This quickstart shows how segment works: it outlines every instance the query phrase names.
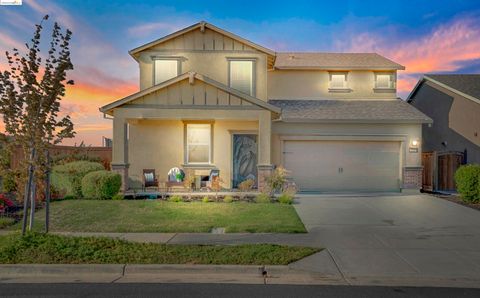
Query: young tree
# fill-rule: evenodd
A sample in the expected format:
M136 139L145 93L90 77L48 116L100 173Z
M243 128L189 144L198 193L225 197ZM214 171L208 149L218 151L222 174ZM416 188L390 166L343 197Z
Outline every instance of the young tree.
M48 215L50 194L49 189L49 175L51 164L48 150L51 145L60 143L64 138L70 138L74 136L73 124L68 116L63 117L59 116L61 99L65 94L65 85L74 83L66 80L66 72L73 69L70 57L69 43L73 32L67 29L64 33L56 21L53 26L48 52L43 62L40 52L41 35L43 21L49 20L47 14L36 27L33 37L30 42L26 44L26 53L22 54L19 50L14 48L12 52L6 52L9 69L0 73L0 113L3 117L6 135L11 136L9 147L10 152L19 147L23 149L25 160L23 164L23 178L18 183L18 190L24 189L23 195L24 207L22 233L24 234L26 229L28 209L31 201L30 222L30 230L33 224L36 194L36 190L43 186L45 190L46 208L47 215L46 228L48 232ZM46 178L45 185L43 179Z

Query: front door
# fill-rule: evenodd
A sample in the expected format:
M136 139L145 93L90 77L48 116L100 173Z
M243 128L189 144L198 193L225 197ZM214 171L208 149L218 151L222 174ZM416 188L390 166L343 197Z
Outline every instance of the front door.
M252 179L257 182L257 135L251 134L233 134L233 179L232 184L233 188L237 188L238 184L247 179Z

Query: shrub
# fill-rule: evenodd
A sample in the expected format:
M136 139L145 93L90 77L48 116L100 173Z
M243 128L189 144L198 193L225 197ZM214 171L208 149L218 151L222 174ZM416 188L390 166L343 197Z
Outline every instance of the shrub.
M252 190L253 186L255 185L255 181L252 179L247 179L238 184L238 189L243 192L246 192Z
M204 196L202 199L202 202L206 203L210 202L210 198L208 196Z
M223 202L226 203L232 203L234 200L232 196L231 195L227 195L223 198Z
M10 170L9 171L5 171L2 178L2 192L13 192L17 190L16 177L16 173Z
M480 165L468 164L470 165L465 165L458 168L455 174L455 179L457 187L457 191L461 194L462 199L467 202L475 203L480 201Z
M77 161L85 161L101 163L102 161L101 157L95 156L91 156L87 154L83 153L63 153L61 154L57 154L52 157L52 160L53 164L57 165L69 163Z
M102 170L105 168L99 163L86 161L76 161L74 162L68 163L61 165L57 165L53 167L52 172L51 181L52 185L57 191L65 196L69 196L82 197L82 190L81 192L82 184L82 180L85 175L91 172Z
M15 219L11 217L2 217L4 216L0 217L0 229L7 227L14 224L15 223Z
M254 201L257 203L271 203L271 196L269 194L265 193L260 193L255 197Z
M285 193L282 193L278 198L278 202L282 204L289 204L289 205L293 203L293 201L294 197L289 195Z
M268 187L272 192L281 191L282 191L284 186L287 181L287 176L288 172L285 168L281 167L277 167L272 173L271 175L266 178L266 182Z
M125 198L123 194L118 193L116 194L112 197L112 200L124 200L124 198Z
M81 190L84 197L90 199L110 199L119 192L121 185L121 176L117 173L112 172L104 170L91 172L85 175L82 180L82 186Z
M169 202L182 202L183 200L183 198L181 196L177 195L172 195L174 196L170 196L168 199Z

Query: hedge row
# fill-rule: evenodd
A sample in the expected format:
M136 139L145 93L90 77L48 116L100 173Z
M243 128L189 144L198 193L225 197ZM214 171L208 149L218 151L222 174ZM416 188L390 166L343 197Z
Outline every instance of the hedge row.
M104 170L99 171L91 172L84 176L82 180L82 186L81 190L84 197L90 199L99 199L103 200L110 199L118 193L120 189L121 185L121 176L116 173Z
M475 203L480 202L480 165L476 164L470 164L459 167L455 174L455 179L457 187L457 191L461 194L463 200L468 202Z
M101 164L96 162L82 161L77 161L73 162L54 166L52 170L52 185L54 189L62 195L65 196L82 197L81 187L81 183L84 176L89 173L94 171L103 170L104 168Z
M54 191L58 193L60 197L65 197L69 196L77 198L100 199L110 199L119 192L121 185L121 179L120 175L109 171L106 171L102 164L96 162L84 161L76 161L68 163L54 166L52 170L52 175L51 180Z

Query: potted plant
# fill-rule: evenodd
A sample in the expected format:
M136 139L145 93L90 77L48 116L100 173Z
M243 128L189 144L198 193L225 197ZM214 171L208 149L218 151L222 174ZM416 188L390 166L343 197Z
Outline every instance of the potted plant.
M178 182L182 182L184 178L184 174L182 172L178 172L180 173L177 173L175 177L176 177L176 181Z

